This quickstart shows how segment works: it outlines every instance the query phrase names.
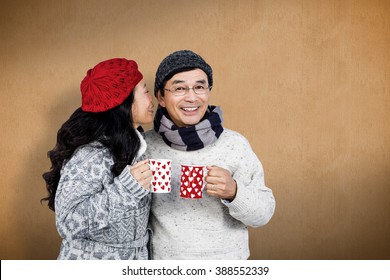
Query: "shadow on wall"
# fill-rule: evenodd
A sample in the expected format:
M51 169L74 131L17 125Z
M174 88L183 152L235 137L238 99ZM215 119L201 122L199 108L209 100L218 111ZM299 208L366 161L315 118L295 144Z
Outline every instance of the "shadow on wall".
M80 105L80 97L76 88L75 90L65 92L57 99L57 103L52 106L48 106L48 111L41 111L36 113L43 114L42 119L46 121L35 125L42 126L44 133L36 138L29 156L30 160L22 161L24 166L20 168L21 172L18 184L23 192L18 198L14 211L19 214L18 218L21 220L14 224L16 228L11 231L16 234L12 238L17 240L13 243L20 249L10 254L16 259L56 259L60 248L61 239L55 227L55 217L54 212L47 207L47 202L40 203L40 199L47 196L46 185L41 175L50 169L51 163L46 153L55 146L56 142L57 132L61 126ZM21 206L24 212L20 213Z

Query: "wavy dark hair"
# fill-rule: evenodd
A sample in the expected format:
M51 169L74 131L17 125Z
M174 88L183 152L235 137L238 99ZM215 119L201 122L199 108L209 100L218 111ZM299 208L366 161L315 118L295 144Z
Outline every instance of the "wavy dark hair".
M43 177L46 183L46 187L49 195L40 201L47 201L49 209L55 211L55 197L60 177L60 171L65 160L70 159L76 149L81 146L94 141L99 141L110 150L113 157L114 163L111 170L115 177L119 175L128 164L131 164L136 156L141 144L133 125L133 118L131 112L131 108L134 101L134 95L132 92L127 99L120 105L105 112L97 113L85 112L80 108L76 109L67 121L62 125L57 134L57 142L54 148L48 152L48 157L52 163L50 170L44 173Z

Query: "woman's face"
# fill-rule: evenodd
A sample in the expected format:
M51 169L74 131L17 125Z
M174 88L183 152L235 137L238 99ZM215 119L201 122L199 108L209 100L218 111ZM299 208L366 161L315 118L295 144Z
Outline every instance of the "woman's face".
M143 79L136 85L133 91L134 95L134 101L132 107L132 115L135 129L136 128L141 125L144 125L152 122L154 115L154 106L152 102L152 97L149 92Z

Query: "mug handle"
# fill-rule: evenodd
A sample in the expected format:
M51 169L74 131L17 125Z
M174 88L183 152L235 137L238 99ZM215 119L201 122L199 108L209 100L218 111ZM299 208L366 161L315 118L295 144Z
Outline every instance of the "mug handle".
M202 192L203 192L207 184L206 180L205 180L208 175L208 171L205 165L203 168L203 181Z
M152 172L155 171L155 166L148 162L147 164L148 164L150 169Z

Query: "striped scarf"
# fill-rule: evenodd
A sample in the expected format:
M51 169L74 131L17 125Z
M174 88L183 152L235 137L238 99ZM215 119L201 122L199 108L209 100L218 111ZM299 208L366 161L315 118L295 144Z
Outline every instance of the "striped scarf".
M154 119L154 130L160 134L166 144L175 149L185 151L193 151L201 149L215 142L223 132L222 121L222 112L219 106L209 106L207 111L204 117L198 124L186 127L178 127L171 121L165 108L161 107L158 108Z

